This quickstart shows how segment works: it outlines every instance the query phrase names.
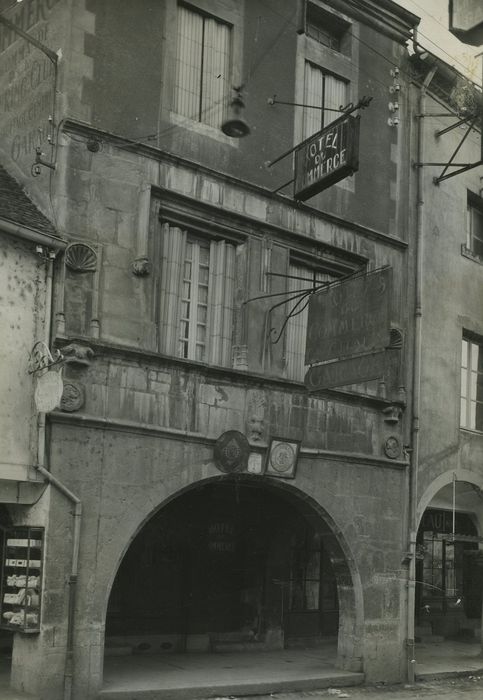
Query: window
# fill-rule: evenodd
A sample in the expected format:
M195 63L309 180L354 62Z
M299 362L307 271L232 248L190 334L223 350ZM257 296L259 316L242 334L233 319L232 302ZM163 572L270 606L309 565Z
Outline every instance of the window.
M469 223L467 237L467 247L469 251L483 260L483 199L469 192L468 195L468 213Z
M303 132L303 139L307 138L329 124L340 116L340 109L347 104L347 82L327 72L307 60L305 66L304 97L304 104L316 108L304 107Z
M348 24L334 15L324 11L315 4L308 2L306 13L306 34L313 39L325 46L338 52L343 51L348 28Z
M231 364L231 349L233 317L233 301L235 246L223 240L219 241L198 237L178 228L165 223L162 227L162 243L160 333L160 349L164 352L181 358L227 366Z
M182 5L178 5L178 26L174 110L179 114L192 120L201 122L217 128L222 124L231 88L231 26L207 15L201 14Z
M305 374L305 352L308 310L308 298L304 298L296 309L295 314L288 321L286 331L286 343L285 356L287 377L294 380L303 381ZM299 263L292 263L289 267L289 278L288 283L289 297L293 296L300 292L311 288L315 279L318 285L332 278L327 274L322 273ZM287 314L292 310L299 299L295 299L286 305Z
M460 425L465 428L483 431L483 345L468 338L463 338L462 343L461 378L461 402Z

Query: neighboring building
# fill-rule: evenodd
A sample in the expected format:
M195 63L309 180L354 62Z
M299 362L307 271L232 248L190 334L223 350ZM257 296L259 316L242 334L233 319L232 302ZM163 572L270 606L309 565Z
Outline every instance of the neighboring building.
M418 475L412 486L414 542L416 546L416 637L425 637L426 642L462 636L477 639L481 637L483 570L480 545L483 532L483 413L482 409L483 329L483 204L481 184L481 167L465 167L480 162L481 92L453 68L425 51L413 56L414 79L413 100L418 114L412 159L416 165L414 225L418 239L415 247L416 295L415 332L421 355L416 359L412 440L414 467Z
M0 165L0 323L3 337L0 353L0 503L0 570L5 573L11 585L0 584L1 595L3 600L0 635L2 654L11 649L13 632L21 628L39 629L39 595L41 591L38 568L30 570L30 587L35 598L28 610L22 605L12 605L13 598L26 589L26 583L20 584L21 576L25 579L26 569L17 560L27 556L27 548L4 547L7 543L12 544L15 535L11 528L21 528L17 538L21 536L27 526L47 526L49 502L45 494L45 484L35 468L42 460L43 446L45 438L45 423L34 402L34 392L39 374L31 371L34 367L32 354L36 346L39 356L49 342L53 260L63 244L49 220L37 209L19 184Z
M193 0L189 3L92 0L25 1L7 16L42 44L33 46L2 25L0 63L10 82L1 113L0 147L6 163L29 182L34 163L36 198L45 209L52 201L57 229L69 242L55 275L55 345L66 357L63 409L49 412L48 470L76 506L54 491L50 493L40 634L15 636L12 685L54 700L73 689L73 698L95 698L103 684L104 656L117 650L158 652L274 649L333 640L339 669L364 673L368 682L405 680L409 621L407 593L409 461L413 331L414 220L410 160L412 102L407 42L418 19L391 1L310 0L304 5L290 1ZM331 122L341 108L365 96L374 98L360 118L359 171L305 202L295 201L285 183L293 177L291 157L270 167L266 164ZM375 334L386 339L373 365L337 364L338 380L318 373L309 393L303 383L307 324L313 361L333 343L333 360L366 348ZM325 294L333 307L346 300L327 326L317 326L305 311L287 320L286 294L336 281L358 272L357 284L334 286ZM250 136L232 139L220 131L234 87L243 84ZM420 463L451 434L447 425L421 441ZM437 336L445 326L431 321L435 336L424 336L434 358L456 339ZM418 488L430 504L439 467L428 466ZM476 321L458 321L460 338L480 332ZM335 344L335 331L346 325L345 346ZM48 521L33 511L27 521L39 526ZM326 111L281 104L276 101L322 106ZM423 397L420 416L426 420L431 403ZM376 362L388 361L382 376ZM454 387L440 381L452 398Z

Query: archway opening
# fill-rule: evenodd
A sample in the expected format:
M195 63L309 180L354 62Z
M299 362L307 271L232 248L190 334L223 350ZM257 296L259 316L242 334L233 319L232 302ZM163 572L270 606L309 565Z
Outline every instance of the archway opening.
M320 515L303 500L292 495L285 489L275 489L249 480L224 478L196 487L175 498L155 514L142 528L131 544L119 567L110 596L106 620L106 653L123 648L135 652L240 651L315 646L330 640L336 642L339 625L339 590L347 600L350 581L333 533Z
M423 514L417 534L416 597L415 606L416 640L426 644L450 642L469 642L479 646L481 638L482 599L483 583L483 559L481 529L483 509L483 495L478 487L468 482L457 481L442 488L433 499Z

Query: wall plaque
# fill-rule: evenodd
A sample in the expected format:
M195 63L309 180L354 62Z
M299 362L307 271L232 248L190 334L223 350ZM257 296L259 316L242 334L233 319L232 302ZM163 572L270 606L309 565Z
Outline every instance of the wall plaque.
M295 478L298 455L300 447L300 441L296 440L288 440L281 438L271 438L267 456L267 461L265 473L272 476L276 476L284 478Z
M247 438L239 431L232 430L224 433L219 437L215 444L214 451L214 460L216 465L219 470L226 473L230 473L243 471L247 467L250 450L249 444Z

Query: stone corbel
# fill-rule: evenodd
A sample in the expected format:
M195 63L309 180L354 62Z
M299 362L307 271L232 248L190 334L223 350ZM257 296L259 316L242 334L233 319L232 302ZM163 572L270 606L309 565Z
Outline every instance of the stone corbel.
M402 414L402 410L400 406L392 405L383 409L382 411L384 418L384 422L389 424L393 424L398 423L401 418Z
M76 343L71 343L62 347L61 350L65 363L75 366L82 367L86 367L90 366L92 358L94 357L94 352L90 347Z

